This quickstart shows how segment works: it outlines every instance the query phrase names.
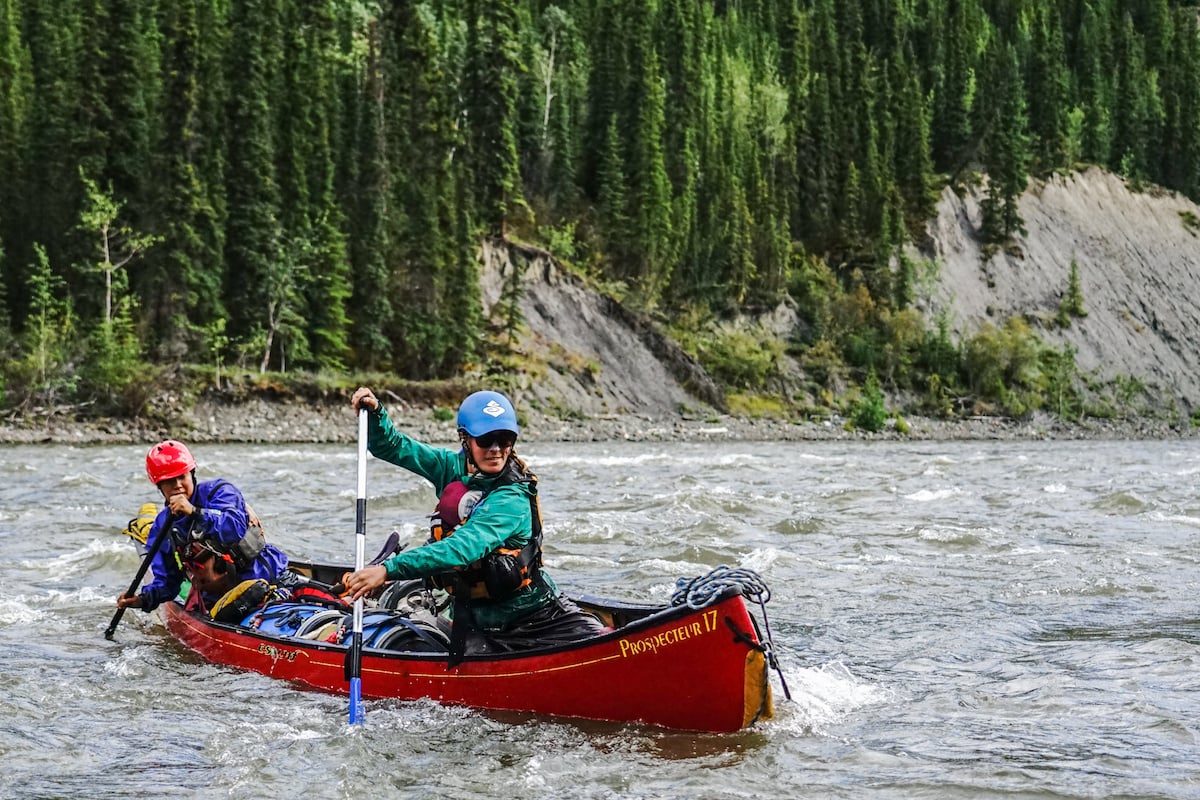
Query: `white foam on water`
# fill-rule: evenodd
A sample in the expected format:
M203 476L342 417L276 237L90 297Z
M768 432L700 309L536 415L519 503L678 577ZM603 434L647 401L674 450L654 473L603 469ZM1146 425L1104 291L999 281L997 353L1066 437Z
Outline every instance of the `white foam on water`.
M857 677L842 662L831 662L814 667L806 667L783 671L791 696L791 703L781 699L783 691L776 689L776 709L779 723L789 732L800 735L819 734L842 722L851 714L866 707L884 704L890 701L894 694L891 690L865 681Z
M947 488L936 490L922 489L907 495L902 496L906 499L918 502L926 503L949 499L960 496L964 493L958 488Z
M1159 521L1176 523L1190 527L1200 528L1200 518L1187 515L1170 515L1159 512L1154 512L1149 515L1152 520Z
M61 554L53 558L45 560L25 560L19 563L21 567L40 571L49 582L58 583L86 574L94 567L97 557L133 550L130 539L124 535L119 538L93 539L81 548Z
M46 619L48 615L43 611L31 605L24 596L15 596L17 597L0 599L0 626L25 625L40 622Z

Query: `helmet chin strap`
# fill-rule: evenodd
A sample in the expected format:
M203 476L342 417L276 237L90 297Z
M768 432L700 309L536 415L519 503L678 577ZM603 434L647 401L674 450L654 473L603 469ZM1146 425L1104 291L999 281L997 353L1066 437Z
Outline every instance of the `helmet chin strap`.
M470 474L476 474L481 471L478 465L474 460L469 442L470 437L464 429L458 429L460 444L466 456L467 467Z

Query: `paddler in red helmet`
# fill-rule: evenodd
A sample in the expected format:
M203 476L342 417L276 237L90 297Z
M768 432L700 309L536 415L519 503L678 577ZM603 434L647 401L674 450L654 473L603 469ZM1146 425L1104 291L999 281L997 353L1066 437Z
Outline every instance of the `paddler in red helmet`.
M288 558L278 547L266 543L259 521L247 504L241 492L228 480L218 479L197 483L195 478L196 460L185 445L175 440L165 440L150 448L145 463L147 475L166 501L148 533L147 542L162 541L150 564L153 579L136 595L123 594L117 598L118 608L136 607L148 612L177 596L184 581L191 580L193 591L188 605L205 610L242 581L261 578L273 584L288 565ZM162 526L169 526L169 535L159 538Z

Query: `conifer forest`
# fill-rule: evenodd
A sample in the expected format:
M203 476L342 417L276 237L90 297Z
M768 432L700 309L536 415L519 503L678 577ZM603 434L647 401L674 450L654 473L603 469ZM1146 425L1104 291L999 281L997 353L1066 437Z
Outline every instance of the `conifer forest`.
M846 368L856 380L922 395L973 384L971 350L910 309L916 265L900 248L921 233L944 186L987 176L982 236L999 248L1023 230L1016 201L1029 178L1092 164L1200 199L1200 44L1196 0L287 0L0 0L0 389L5 407L57 399L121 406L124 388L150 365L201 364L283 373L385 372L410 381L453 377L495 355L498 344L480 304L479 242L491 238L543 247L584 278L697 345L702 319L793 302L808 325L790 347L815 366ZM764 382L733 349L708 347L704 357L732 389L760 390Z

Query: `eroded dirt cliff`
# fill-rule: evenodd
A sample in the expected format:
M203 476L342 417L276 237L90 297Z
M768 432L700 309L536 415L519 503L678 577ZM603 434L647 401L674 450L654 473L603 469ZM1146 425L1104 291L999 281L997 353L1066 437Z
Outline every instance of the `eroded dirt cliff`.
M1177 194L1155 189L1134 192L1116 175L1094 168L1081 173L1031 183L1019 206L1028 234L986 259L979 241L981 187L959 195L947 188L941 196L937 218L931 225L927 252L939 266L922 305L930 315L945 312L956 335L967 336L989 323L999 326L1015 315L1031 320L1038 335L1049 344L1075 347L1077 367L1091 377L1110 384L1134 377L1148 388L1143 400L1156 403L1159 410L1176 406L1186 413L1200 402L1200 206ZM1054 323L1057 311L1069 285L1072 261L1076 263L1085 316L1072 318L1067 328Z

